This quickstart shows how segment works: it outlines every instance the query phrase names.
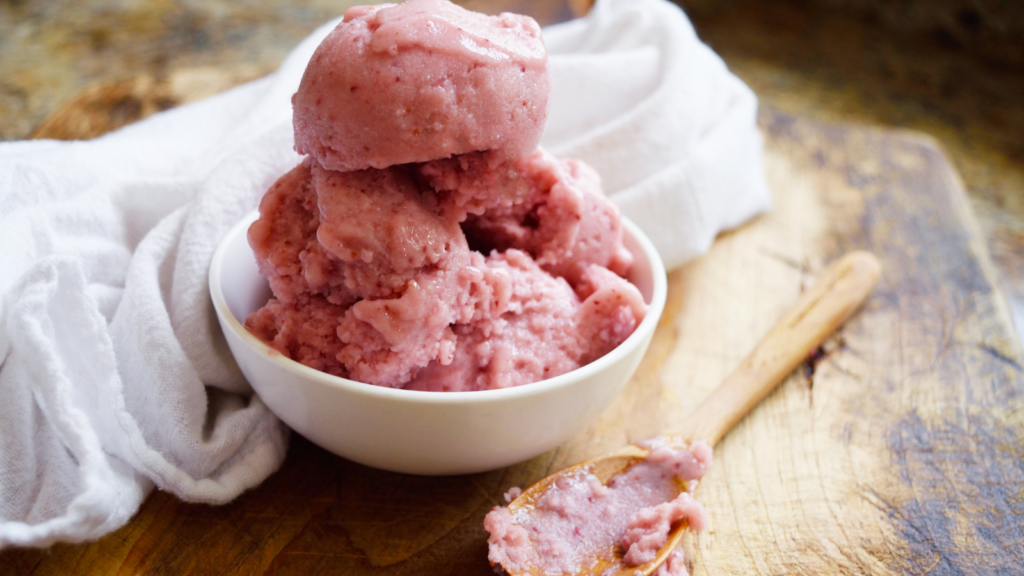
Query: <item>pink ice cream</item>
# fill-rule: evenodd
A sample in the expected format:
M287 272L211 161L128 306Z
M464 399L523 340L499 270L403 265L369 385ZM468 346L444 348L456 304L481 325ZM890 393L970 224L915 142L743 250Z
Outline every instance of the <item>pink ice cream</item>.
M546 67L546 55L538 25L531 18L507 13L492 17L466 10L444 0L411 0L401 5L358 6L346 11L343 23L333 30L314 54L293 99L296 150L311 155L326 169L349 171L433 160L473 152L488 151L502 161L532 152L537 147L547 113L550 82Z
M563 374L602 356L623 341L635 328L646 309L640 294L632 284L596 265L589 272L593 289L582 301L565 279L545 273L526 253L515 248L502 253L492 253L481 268L487 278L478 284L479 289L488 291L486 297L477 298L476 302L491 309L481 310L474 321L454 326L457 342L453 361L447 365L438 360L426 366L404 387L408 389L441 391L465 391L504 388L535 382Z
M495 507L485 518L484 526L489 533L489 559L507 568L521 570L537 565L546 574L576 573L589 567L596 557L611 561L618 550L625 566L638 566L654 560L657 552L667 541L672 526L685 521L691 530L701 531L707 523L707 512L691 495L694 482L702 478L711 462L712 453L708 444L697 441L687 449L662 445L655 446L644 460L610 479L605 485L587 470L559 479L537 499L533 508L519 508L514 514L506 507ZM666 564L664 574L685 574L680 550L673 552Z
M470 217L465 227L469 236L488 247L503 250L513 246L521 247L531 253L541 267L555 275L564 277L573 282L578 281L589 264L598 264L624 276L634 259L622 245L621 217L617 207L604 199L598 174L589 166L578 160L560 160L541 150L516 161L516 168L531 185L532 192L523 200L510 206L498 206L480 215Z
M245 321L250 331L289 358L325 372L381 386L436 391L474 391L522 385L563 374L599 358L623 342L643 319L647 308L637 288L624 279L633 259L623 245L619 210L604 197L597 172L579 161L557 159L536 147L542 132L549 86L546 58L535 22L520 16L487 17L464 10L442 0L411 0L403 5L353 8L318 49L293 100L297 151L309 154L301 164L280 178L266 193L248 237L261 271L268 279L274 297Z

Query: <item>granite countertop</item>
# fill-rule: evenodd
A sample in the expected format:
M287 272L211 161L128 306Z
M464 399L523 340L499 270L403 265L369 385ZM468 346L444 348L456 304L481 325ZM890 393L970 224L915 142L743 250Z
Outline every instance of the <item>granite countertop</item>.
M1018 38L1024 27L1024 9L993 1L890 2L815 0L803 2L768 2L748 0L682 0L699 33L759 95L764 106L836 122L914 129L931 134L945 148L962 176L1019 330L1024 326L1024 98L1024 46ZM112 0L78 3L67 0L12 0L0 3L0 140L34 137L89 138L166 108L201 98L271 72L293 46L319 24L340 14L353 0L201 2L144 0L130 5ZM533 13L543 25L563 21L584 10L588 0L539 3L526 0L468 0L460 3L481 11L513 10Z

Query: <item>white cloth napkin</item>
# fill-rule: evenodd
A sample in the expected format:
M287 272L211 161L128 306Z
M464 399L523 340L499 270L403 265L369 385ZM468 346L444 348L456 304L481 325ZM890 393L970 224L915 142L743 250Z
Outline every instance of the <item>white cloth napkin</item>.
M89 142L33 141L0 144L0 524L0 548L95 539L125 524L154 485L190 502L224 503L261 482L283 462L288 431L253 393L233 361L218 328L207 291L207 268L218 241L231 226L253 208L271 183L300 160L293 150L290 98L312 53L336 21L315 31L295 49L275 74L195 104L175 109ZM681 10L663 0L600 0L587 18L544 30L553 78L552 108L544 145L558 155L580 157L599 169L611 197L652 237L670 267L704 251L720 230L739 224L769 205L761 167L762 140L755 127L756 98L697 37Z

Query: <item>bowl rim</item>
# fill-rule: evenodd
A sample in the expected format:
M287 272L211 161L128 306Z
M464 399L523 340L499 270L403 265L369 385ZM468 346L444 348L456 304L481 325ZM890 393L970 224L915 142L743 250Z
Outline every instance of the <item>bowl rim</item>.
M623 226L648 258L653 278L651 297L646 316L627 339L605 355L586 365L556 377L523 385L494 390L443 392L398 389L365 383L332 375L304 365L285 356L251 334L229 309L223 291L221 273L229 244L240 235L246 235L249 225L258 218L258 210L253 210L231 227L219 242L210 264L208 285L211 299L222 326L226 325L241 338L242 342L285 370L314 383L362 396L427 404L486 404L535 396L582 381L618 362L640 345L648 332L653 333L662 315L667 297L667 278L663 261L650 239L628 217L622 216Z

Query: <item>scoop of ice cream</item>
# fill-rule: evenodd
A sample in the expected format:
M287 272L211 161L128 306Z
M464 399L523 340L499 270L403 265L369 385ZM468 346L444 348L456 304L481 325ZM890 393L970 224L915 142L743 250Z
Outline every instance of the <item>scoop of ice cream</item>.
M514 164L517 171L531 187L524 200L509 206L497 206L480 215L471 215L464 226L471 242L479 247L503 250L514 247L529 252L546 271L565 278L574 286L579 282L584 271L591 264L597 264L623 276L632 264L633 258L622 242L623 232L620 211L603 193L599 176L591 167L581 161L572 159L558 159L539 149L533 154L517 159Z
M419 369L431 362L450 363L455 347L455 336L450 326L460 316L460 306L465 300L459 296L467 293L471 276L454 271L434 270L410 281L399 298L361 300L349 308L337 329L337 334L344 344L337 356L349 371L353 379L382 386L403 387Z
M278 179L265 194L259 205L260 217L249 228L248 239L256 257L261 274L267 277L275 298L286 305L308 300L311 295L320 295L335 304L351 303L355 297L339 287L344 283L344 271L338 269L334 260L323 249L316 236L320 223L317 193L313 186L310 163L308 159Z
M492 152L474 152L415 165L413 169L423 182L437 193L441 210L455 220L461 222L470 214L479 215L492 208L501 207L506 209L527 199L533 192L533 184L521 175L514 160L504 160Z
M347 263L361 262L373 266L383 272L402 272L426 266L437 266L450 259L461 243L462 253L466 251L463 236L457 224L443 220L427 203L415 183L399 170L365 170L345 173L325 170L317 166L312 169L322 222L317 231L317 238L329 253Z
M320 295L305 298L302 303L285 303L276 298L271 298L267 304L250 315L245 322L246 328L257 337L285 356L312 368L340 377L350 377L349 372L337 357L344 345L335 332L345 312L345 307L332 304Z
M452 326L458 340L451 364L432 362L407 384L406 389L434 391L469 391L504 388L544 380L566 373L601 357L628 337L646 314L646 305L636 287L608 270L592 264L585 274L586 280L575 293L566 281L545 271L525 252L512 249L502 253L493 253L480 265L483 278L473 286L472 296L475 312L470 322Z
M307 160L275 182L261 201L259 219L251 225L248 235L262 273L267 276L275 297L286 303L294 303L314 294L322 295L334 304L350 304L360 299L390 298L401 295L408 283L419 275L436 269L453 270L468 264L468 246L458 223L438 214L436 196L420 188L401 167L384 170L368 170L344 173L326 170Z
M259 219L250 227L249 237L261 269L269 279L276 299L250 318L250 329L276 349L303 364L365 382L392 387L402 386L421 368L432 361L447 365L455 346L451 324L470 321L477 304L471 299L473 283L481 279L481 273L470 264L484 259L478 253L472 256L458 223L439 215L435 194L421 188L404 167L341 173L306 161L274 183L261 202Z
M591 264L582 273L575 292L583 300L575 316L576 336L581 343L580 365L585 365L605 355L627 339L647 314L647 306L636 286L602 266Z
M452 327L458 338L453 361L448 366L436 361L423 369L406 387L410 389L434 391L469 391L504 388L538 381L568 372L578 367L583 348L588 345L577 338L576 316L581 302L564 279L554 277L537 266L529 255L514 249L487 257L482 269L483 279L475 287L476 313L470 322Z
M539 27L532 18L505 13L493 17L465 10L445 0L410 0L400 5L360 6L347 10L343 22L331 32L314 53L292 102L296 151L313 156L324 168L347 171L434 160L464 153L489 150L507 160L532 152L539 142L547 115L550 81Z
M350 172L336 172L313 165L312 172L321 221L316 236L324 250L339 261L337 267L345 273L344 287L357 298L338 327L338 335L345 344L337 356L356 380L395 387L404 385L419 369L431 361L448 364L456 344L450 325L471 319L474 307L470 299L470 285L480 277L471 264L470 251L458 223L438 213L435 195L419 187L402 166L380 170L372 169Z

